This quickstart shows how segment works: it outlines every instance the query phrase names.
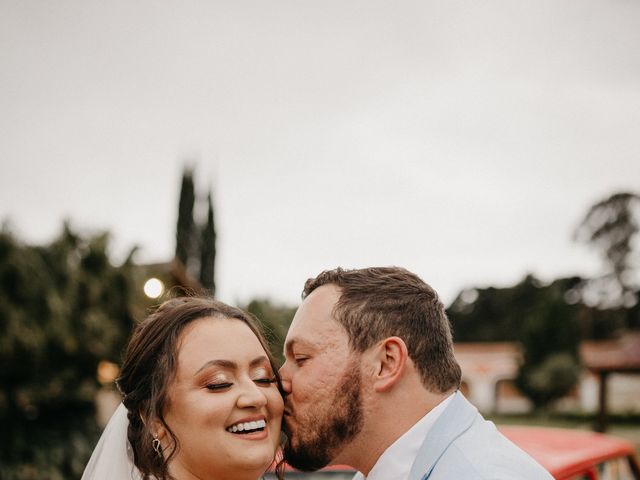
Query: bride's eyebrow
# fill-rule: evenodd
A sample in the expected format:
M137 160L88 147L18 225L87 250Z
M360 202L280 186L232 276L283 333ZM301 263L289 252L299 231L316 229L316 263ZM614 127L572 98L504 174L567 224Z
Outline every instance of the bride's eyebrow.
M199 374L203 370L209 367L214 366L221 367L227 369L237 369L238 367L237 363L229 360L219 359L215 359L207 362L196 371L195 375ZM263 355L254 359L249 363L249 367L253 368L260 365L266 364L270 365L268 358Z
M260 365L267 364L270 366L270 364L269 360L265 355L258 357L253 360L249 363L250 368L253 368Z
M208 361L195 372L195 376L196 375L205 369L212 366L216 366L221 367L227 369L236 369L238 365L234 362L228 360L218 359Z

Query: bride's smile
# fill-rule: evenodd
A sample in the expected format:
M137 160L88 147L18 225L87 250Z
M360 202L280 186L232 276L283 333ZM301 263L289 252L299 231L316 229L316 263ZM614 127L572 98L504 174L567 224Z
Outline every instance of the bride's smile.
M169 466L170 472L177 478L241 478L243 471L250 477L252 471L263 473L272 462L279 443L283 403L269 359L255 335L247 325L237 320L216 318L201 318L186 326L179 339L175 375L167 390L167 404L164 410L164 420L179 441L177 451ZM165 427L158 421L156 433L164 451L170 455L171 444Z
M127 347L117 384L123 399L104 431L84 471L82 480L152 480L258 480L273 463L276 476L283 479L284 459L275 456L282 446L281 425L284 407L279 376L268 346L254 318L242 310L206 297L176 297L165 302L136 326Z

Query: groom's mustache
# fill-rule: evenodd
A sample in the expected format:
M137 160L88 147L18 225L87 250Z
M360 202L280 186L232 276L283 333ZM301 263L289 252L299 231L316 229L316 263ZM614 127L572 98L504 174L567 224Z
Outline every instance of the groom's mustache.
M294 414L291 407L286 407L283 413L283 423L286 425L287 422Z

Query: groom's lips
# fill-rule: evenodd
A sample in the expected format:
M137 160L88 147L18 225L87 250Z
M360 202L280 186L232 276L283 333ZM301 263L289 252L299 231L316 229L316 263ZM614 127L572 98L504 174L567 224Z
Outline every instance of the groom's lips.
M286 431L290 431L293 418L293 415L291 411L286 409L283 413L283 427Z

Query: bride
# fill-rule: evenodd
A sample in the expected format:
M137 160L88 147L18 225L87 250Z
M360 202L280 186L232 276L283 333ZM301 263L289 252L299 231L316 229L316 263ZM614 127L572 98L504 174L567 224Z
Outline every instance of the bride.
M252 319L242 311L211 299L183 297L167 301L136 327L126 351L118 385L124 399L107 426L84 472L82 480L132 479L137 480L217 480L224 479L257 480L273 462L280 445L280 427L283 410L283 404L277 372L264 340ZM282 478L282 464L277 468L278 478Z

